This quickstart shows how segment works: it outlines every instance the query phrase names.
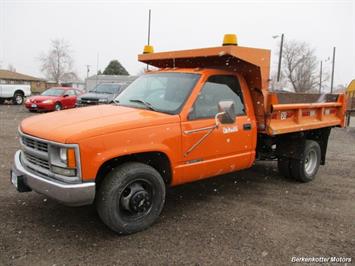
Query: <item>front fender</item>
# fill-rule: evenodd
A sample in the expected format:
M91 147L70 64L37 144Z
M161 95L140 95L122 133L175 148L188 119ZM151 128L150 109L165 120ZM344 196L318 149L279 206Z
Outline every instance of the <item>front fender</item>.
M167 125L162 125L145 128L140 128L123 131L120 131L88 139L84 141L80 144L82 163L82 167L83 179L89 181L95 179L98 171L103 164L108 161L118 157L140 153L151 152L161 152L167 155L172 167L172 169L181 158L181 129L179 124L165 124Z

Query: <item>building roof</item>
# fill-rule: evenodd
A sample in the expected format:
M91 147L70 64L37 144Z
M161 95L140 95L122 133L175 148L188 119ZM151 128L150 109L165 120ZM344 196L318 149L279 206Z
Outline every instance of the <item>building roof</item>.
M121 81L128 81L133 80L137 78L137 76L121 75L94 75L89 77L85 80L92 80L97 81L95 80L102 81L107 81L112 82L113 80L116 81L120 82Z
M27 75L16 72L10 71L8 70L4 70L0 69L0 79L9 80L17 80L34 81L43 81L43 79Z

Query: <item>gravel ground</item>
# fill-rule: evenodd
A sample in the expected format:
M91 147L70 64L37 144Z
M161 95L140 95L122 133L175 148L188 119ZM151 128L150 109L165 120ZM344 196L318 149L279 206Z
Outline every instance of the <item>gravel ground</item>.
M167 201L159 221L148 230L129 236L117 236L104 226L99 219L93 206L73 208L63 206L37 193L17 193L9 181L9 174L14 152L20 147L16 133L18 124L23 118L33 115L20 106L0 105L0 242L0 265L114 265L118 264L151 265L191 264L200 265L229 265L242 264L283 265L290 264L292 257L325 256L350 257L355 258L355 129L333 129L330 138L326 166L322 166L314 182L303 184L284 179L277 173L275 162L259 162L251 169L169 189L167 193Z

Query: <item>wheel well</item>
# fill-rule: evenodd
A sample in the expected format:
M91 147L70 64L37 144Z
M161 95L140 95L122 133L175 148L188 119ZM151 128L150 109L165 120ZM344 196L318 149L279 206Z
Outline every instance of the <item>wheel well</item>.
M23 96L24 96L24 92L21 90L16 90L14 93L15 96L17 93L22 95Z
M321 150L321 165L325 164L326 153L327 149L328 140L331 129L332 128L329 127L301 132L285 134L272 137L261 134L258 137L258 143L257 150L259 158L264 159L273 159L286 157L291 158L297 159L303 151L304 144L305 140L313 140L317 142L320 146Z
M331 129L329 126L328 128L324 128L316 130L308 131L306 135L306 139L313 140L317 142L318 142L319 145L321 150L321 160L320 164L323 165L325 164L326 153L327 151L328 140L330 133Z
M103 164L99 169L96 178L96 186L98 189L102 181L109 172L114 168L126 162L140 162L149 165L158 171L163 178L166 185L170 185L172 177L171 164L167 155L161 152L147 152L145 153L140 153L122 156L111 159Z

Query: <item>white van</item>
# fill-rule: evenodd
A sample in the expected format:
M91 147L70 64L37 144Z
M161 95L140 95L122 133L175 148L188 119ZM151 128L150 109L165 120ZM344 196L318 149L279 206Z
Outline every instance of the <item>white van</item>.
M31 89L30 85L18 84L0 84L0 104L2 103L6 100L12 100L13 104L20 105L24 102L24 98L30 96L31 94Z

